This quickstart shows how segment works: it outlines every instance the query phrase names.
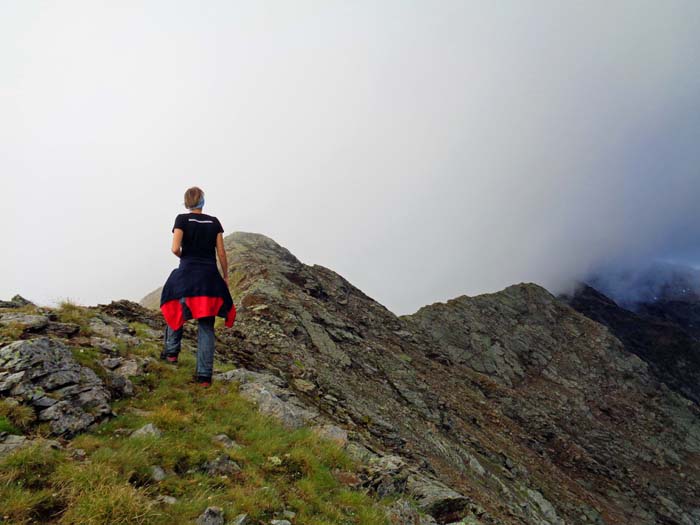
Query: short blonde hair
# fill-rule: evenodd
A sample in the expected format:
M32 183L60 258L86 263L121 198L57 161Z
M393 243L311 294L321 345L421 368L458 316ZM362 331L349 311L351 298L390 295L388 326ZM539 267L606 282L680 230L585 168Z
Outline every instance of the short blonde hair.
M195 186L187 189L184 195L184 203L185 207L189 209L193 209L200 201L204 194L203 190L200 188Z

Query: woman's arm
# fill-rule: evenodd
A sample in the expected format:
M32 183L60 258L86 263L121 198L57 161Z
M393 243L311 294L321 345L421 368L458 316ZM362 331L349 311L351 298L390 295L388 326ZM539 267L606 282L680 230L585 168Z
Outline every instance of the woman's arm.
M218 233L216 240L216 249L224 279L224 280L228 286L228 266L226 253L224 248L224 244L223 237L222 233Z
M177 257L181 257L181 248L183 236L184 233L182 229L178 228L174 228L173 233L173 238L171 250Z

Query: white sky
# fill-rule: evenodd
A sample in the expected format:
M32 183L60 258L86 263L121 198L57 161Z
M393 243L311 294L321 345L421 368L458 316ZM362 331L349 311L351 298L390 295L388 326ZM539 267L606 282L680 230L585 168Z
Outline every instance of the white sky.
M170 252L171 228L186 188L197 184L206 192L205 212L218 216L226 231L255 231L272 237L306 263L329 266L396 313L407 313L434 301L499 289L514 282L535 281L556 290L608 260L662 257L699 262L700 124L700 1L369 1L133 2L0 0L0 166L6 247L0 259L0 299L17 293L45 305L67 298L87 305L123 298L137 300L163 283L178 261Z

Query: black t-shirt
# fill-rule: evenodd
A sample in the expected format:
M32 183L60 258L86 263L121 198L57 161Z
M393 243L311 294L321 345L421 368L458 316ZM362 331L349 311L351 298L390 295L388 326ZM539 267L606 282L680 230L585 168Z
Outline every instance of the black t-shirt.
M172 231L176 228L182 229L184 233L183 236L181 257L199 257L211 259L216 261L215 251L217 234L224 231L221 224L217 218L203 213L190 213L192 212L177 215Z

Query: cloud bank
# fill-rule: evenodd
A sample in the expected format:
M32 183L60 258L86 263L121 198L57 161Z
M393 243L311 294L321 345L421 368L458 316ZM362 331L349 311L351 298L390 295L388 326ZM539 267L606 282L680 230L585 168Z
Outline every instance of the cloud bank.
M274 238L305 262L330 267L397 313L410 313L422 305L460 295L494 291L517 281L535 281L558 293L595 269L612 265L634 265L659 258L699 264L700 126L700 3L689 1L631 1L578 3L543 2L208 2L205 7L186 2L107 3L82 0L52 4L29 1L3 5L0 20L0 170L3 182L5 252L0 261L0 297L20 293L43 304L69 297L87 305L119 298L137 299L161 284L178 261L169 253L171 228L185 188L197 184L207 192L207 211L219 217L227 231L256 231Z

